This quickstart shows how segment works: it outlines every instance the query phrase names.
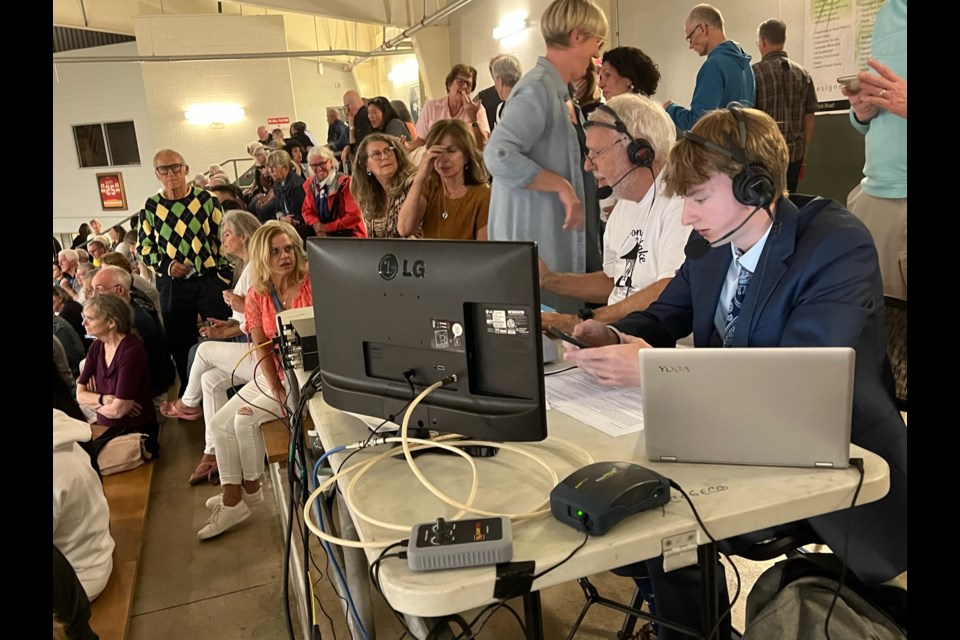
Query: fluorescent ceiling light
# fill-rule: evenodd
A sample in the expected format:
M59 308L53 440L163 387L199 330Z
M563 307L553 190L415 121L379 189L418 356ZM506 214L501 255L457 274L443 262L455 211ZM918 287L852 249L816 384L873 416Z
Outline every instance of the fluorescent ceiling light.
M186 120L194 124L211 124L216 123L221 124L238 122L243 119L245 113L244 109L235 105L209 104L211 105L196 105L189 108L184 114Z

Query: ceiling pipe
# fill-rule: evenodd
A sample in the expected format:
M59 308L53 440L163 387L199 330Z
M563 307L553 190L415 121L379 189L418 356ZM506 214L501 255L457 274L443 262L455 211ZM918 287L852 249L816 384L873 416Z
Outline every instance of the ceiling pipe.
M368 56L375 57L401 55L408 55L413 53L413 48L403 48L390 50L378 50L367 52L348 49L274 52L205 54L173 55L117 56L66 56L53 58L53 64L71 63L130 63L163 62L216 61L257 59L288 58L300 57L309 58L339 56Z
M370 52L365 54L344 66L343 70L348 72L358 65L372 58L384 54L380 52L390 49L420 30L431 24L448 16L471 2L473 0L457 0L430 16L426 16L416 24L403 31L397 36L385 42L378 48Z

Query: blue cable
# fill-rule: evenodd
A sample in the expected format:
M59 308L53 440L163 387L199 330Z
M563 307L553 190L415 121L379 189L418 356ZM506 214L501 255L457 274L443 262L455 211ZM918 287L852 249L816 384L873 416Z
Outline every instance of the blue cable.
M359 628L361 634L365 640L370 640L354 604L350 591L330 545L327 541L321 539L321 543L325 550L335 570L350 611ZM318 487L317 480L317 475L322 464L331 454L346 450L347 446L341 445L323 453L314 466L313 473L308 479L311 493ZM317 524L321 531L325 531L323 524L323 518L319 503L323 496L318 496L314 503L315 512Z

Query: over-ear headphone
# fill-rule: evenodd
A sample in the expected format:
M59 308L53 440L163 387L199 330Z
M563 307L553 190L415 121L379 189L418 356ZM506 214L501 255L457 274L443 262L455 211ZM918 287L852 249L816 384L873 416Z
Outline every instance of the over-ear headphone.
M774 199L776 192L775 182L767 169L759 164L750 164L747 159L746 144L746 123L739 103L733 102L726 107L737 122L739 133L739 142L726 133L728 147L723 147L688 131L682 133L683 137L741 165L741 170L732 179L733 194L738 202L747 206L764 207L770 204Z
M584 127L597 126L612 129L625 136L630 140L627 148L627 156L630 162L639 167L652 168L655 158L655 153L651 144L643 138L634 138L629 132L614 110L605 104L599 104L595 109L605 113L612 117L614 121L612 124L591 120L585 123Z

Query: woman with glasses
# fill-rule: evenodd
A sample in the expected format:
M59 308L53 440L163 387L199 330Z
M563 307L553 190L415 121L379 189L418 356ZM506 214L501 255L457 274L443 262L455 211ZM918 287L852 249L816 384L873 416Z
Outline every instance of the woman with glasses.
M586 235L584 231L584 185L580 143L569 118L567 84L582 75L592 59L600 56L609 28L604 12L591 0L554 0L541 15L540 27L546 46L546 54L538 59L536 66L519 80L513 89L501 119L484 150L485 165L493 177L488 233L491 240L518 241L537 241L541 258L556 271L584 273L586 269ZM581 302L545 293L542 299L545 305L575 313Z
M249 242L249 254L252 273L251 287L246 296L245 311L247 327L254 345L250 354L237 365L237 372L249 380L240 391L224 404L212 418L215 449L223 492L207 501L206 506L214 511L198 535L201 540L217 536L250 517L250 505L263 502L264 496L260 480L264 470L265 452L259 426L284 414L286 395L283 376L274 358L272 343L277 334L276 316L280 311L313 306L312 291L303 242L293 227L284 222L270 221L257 230Z
M441 120L434 124L427 135L426 148L411 188L400 210L397 229L402 236L411 236L422 230L422 238L443 239L467 239L486 240L490 192L487 182L488 177L479 152L473 142L473 137L469 129L461 120Z
M367 237L367 232L359 206L350 191L351 177L338 172L338 163L333 152L327 146L314 146L308 154L308 163L314 175L304 186L305 194L302 212L305 223L311 225L317 236Z
M402 237L397 228L399 213L413 182L417 169L394 138L381 133L373 133L364 138L357 151L356 169L351 179L350 190L360 207L369 237L380 238L395 238Z
M408 141L413 140L403 121L396 112L388 99L382 96L378 96L367 101L367 115L374 130L383 133Z
M93 462L106 442L116 436L133 433L147 434L146 450L155 457L159 453L158 428L151 390L147 350L139 337L133 335L133 309L126 301L116 295L100 295L88 299L83 306L83 325L86 333L96 339L89 348L83 369L77 381L76 399L78 404L96 413L96 422L91 426L92 440L81 445L90 453Z
M405 145L407 151L412 151L424 145L427 134L435 122L444 119L456 119L464 121L471 129L477 148L483 148L491 132L486 112L481 103L472 99L471 94L476 89L477 70L471 66L458 64L452 67L445 80L447 96L424 102L416 127L417 139Z

